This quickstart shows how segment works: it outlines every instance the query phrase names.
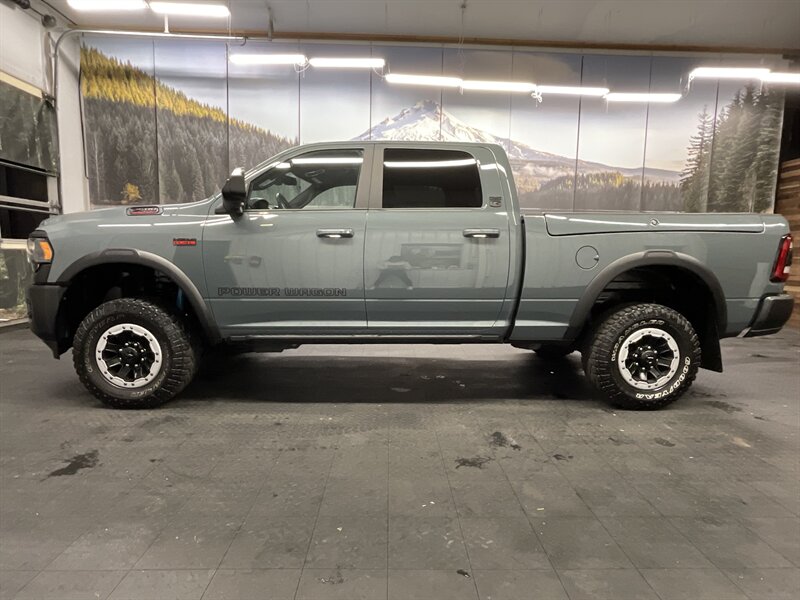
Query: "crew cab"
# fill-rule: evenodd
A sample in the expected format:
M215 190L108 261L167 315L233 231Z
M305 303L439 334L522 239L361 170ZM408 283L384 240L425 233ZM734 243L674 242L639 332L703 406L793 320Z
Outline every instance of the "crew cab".
M75 368L84 385L105 404L120 408L154 407L174 397L193 379L202 351L211 347L273 352L307 343L505 343L535 351L548 361L580 351L586 375L601 394L622 408L655 409L674 401L690 386L700 368L722 371L720 338L776 333L790 317L794 301L783 289L792 262L792 241L784 218L765 214L697 214L521 210L508 160L500 145L462 143L348 142L299 146L286 151L247 172L236 169L219 194L190 204L124 206L50 218L29 238L29 256L37 271L29 293L31 328L58 357L72 347Z

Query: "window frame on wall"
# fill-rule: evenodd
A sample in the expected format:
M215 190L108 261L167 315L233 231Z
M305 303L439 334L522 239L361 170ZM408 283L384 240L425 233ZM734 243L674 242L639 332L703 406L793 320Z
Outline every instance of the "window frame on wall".
M27 239L31 232L38 228L42 221L59 212L56 200L56 178L51 174L38 169L0 161L0 259L3 275L0 279L0 327L19 322L25 319L24 289L32 283L33 272L27 258ZM37 193L25 193L31 189ZM23 195L38 197L21 197ZM12 306L9 301L16 302Z
M0 156L0 164L24 168L54 176L58 175L60 156L57 128L57 117L53 101L45 91L0 69L0 86L2 99L12 103L7 106L12 106L16 103L21 103L12 114L33 124L28 137L25 141L28 146L23 154L10 155L4 150ZM31 148L35 149L34 155L41 160L35 160L31 155ZM16 127L24 127L23 123L17 122ZM6 93L12 95L6 99Z
M401 143L378 142L373 161L373 175L370 199L370 209L396 212L401 211L478 211L487 209L486 192L487 186L480 168L481 163L476 153L466 144L452 143L445 146L440 143L422 143L410 145ZM403 150L410 151L458 153L466 154L474 160L478 178L481 202L479 206L412 207L384 207L384 172L385 154L387 150Z
M52 215L60 214L57 199L57 179L53 174L37 169L0 160L0 207L3 211L28 213L42 215L42 220ZM28 227L20 231L8 230L8 227L0 227L0 240L7 242L11 240L26 240L30 232ZM31 188L31 184L36 184L39 188L37 198L23 196L17 187L27 190ZM16 185L9 186L9 180L15 178L9 176L20 176L28 181L23 181Z

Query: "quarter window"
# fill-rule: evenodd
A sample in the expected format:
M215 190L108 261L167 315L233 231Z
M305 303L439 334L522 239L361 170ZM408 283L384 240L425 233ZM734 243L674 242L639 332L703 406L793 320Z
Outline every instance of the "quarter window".
M389 148L384 151L383 180L383 208L392 209L419 208L480 208L483 203L478 164L476 159L470 153L453 150Z
M343 149L315 151L299 155L278 163L253 180L249 189L247 205L249 210L324 209L352 209L355 205L357 184L363 159L363 149Z

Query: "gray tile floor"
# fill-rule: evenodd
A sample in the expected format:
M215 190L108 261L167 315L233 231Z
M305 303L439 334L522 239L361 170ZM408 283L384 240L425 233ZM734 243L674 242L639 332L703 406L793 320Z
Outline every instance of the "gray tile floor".
M702 372L693 390L678 404L657 413L618 412L591 398L576 357L555 365L538 361L532 353L499 346L413 346L307 347L277 355L244 356L212 366L174 403L155 411L119 412L102 408L77 382L68 355L58 363L26 330L0 334L0 598L51 599L412 599L563 599L760 600L797 598L800 593L800 336L790 331L770 338L725 341L726 374Z

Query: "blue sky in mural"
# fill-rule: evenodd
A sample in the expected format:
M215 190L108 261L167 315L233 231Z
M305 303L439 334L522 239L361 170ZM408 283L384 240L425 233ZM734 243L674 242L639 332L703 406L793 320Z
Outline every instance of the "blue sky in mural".
M291 139L297 139L299 135L299 75L293 65L240 65L229 63L230 90L229 94L230 116L242 120ZM295 54L299 52L298 44L249 42L243 46L231 45L229 53L268 53Z
M363 70L319 69L309 68L302 73L300 83L300 139L304 142L344 140L354 138L370 128L370 120L371 72ZM371 50L370 45L320 44L303 44L303 52L309 57L358 57L363 58L381 55Z

